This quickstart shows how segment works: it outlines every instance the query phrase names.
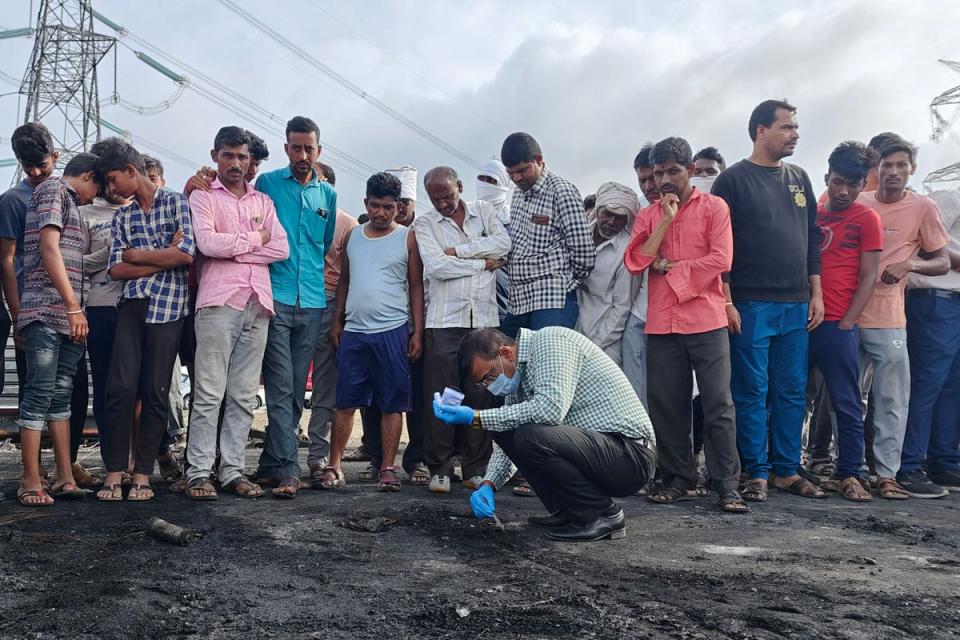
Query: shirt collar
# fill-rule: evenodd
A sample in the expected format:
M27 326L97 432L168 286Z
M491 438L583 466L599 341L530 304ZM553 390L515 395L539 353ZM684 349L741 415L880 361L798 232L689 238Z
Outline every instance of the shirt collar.
M473 205L464 199L460 200L464 204L465 210L465 214L464 218L465 220L470 218L480 216ZM448 220L454 224L453 220L443 215L434 208L427 214L432 217L435 222L441 222L444 220Z
M211 189L216 189L221 190L233 196L234 194L227 189L222 183L219 179L219 175L211 182ZM244 183L245 187L245 196L255 191L254 187L250 183L245 181Z
M533 338L531 330L521 328L517 337L517 363L524 363L528 361L532 344Z
M528 193L532 195L540 193L545 187L547 180L551 174L545 164L544 165L540 176L531 188Z
M283 168L283 172L280 176L284 179L290 179L296 181L299 185L299 182L296 177L293 173L291 168L289 164ZM314 186L318 184L317 172L315 168L311 169L312 173L312 177L305 187Z

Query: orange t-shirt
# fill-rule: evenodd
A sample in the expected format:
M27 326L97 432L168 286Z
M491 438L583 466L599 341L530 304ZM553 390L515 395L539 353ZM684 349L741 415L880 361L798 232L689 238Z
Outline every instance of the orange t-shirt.
M859 202L875 210L880 216L883 224L884 244L881 254L878 278L873 296L857 322L861 328L902 328L906 326L904 307L904 293L908 278L902 279L899 283L891 285L883 283L879 277L887 266L916 257L921 250L930 253L944 248L950 239L942 223L938 207L932 199L907 190L905 197L897 203L890 204L881 202L876 198L876 192L863 192L859 197Z
M341 259L345 237L349 231L358 225L357 219L339 208L336 213L334 237L331 246L326 254L324 276L326 297L330 299L336 296L336 292L339 280Z

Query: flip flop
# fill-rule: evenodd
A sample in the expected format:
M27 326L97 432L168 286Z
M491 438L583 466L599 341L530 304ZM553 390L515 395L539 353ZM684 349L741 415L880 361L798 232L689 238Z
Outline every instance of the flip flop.
M75 482L63 482L65 483L54 485L51 489L51 494L55 499L74 500L84 499L86 492L79 488ZM70 486L71 484L73 489L65 488Z
M192 500L199 501L214 501L220 499L213 484L207 477L200 477L188 482L185 492L186 497ZM197 495L191 492L200 489L206 493Z
M723 512L736 514L752 512L750 506L737 492L730 492L721 494L717 503Z
M265 495L262 489L259 485L252 482L241 476L240 476L221 486L224 491L245 499L253 499L261 497ZM240 489L240 487L249 487L245 492Z
M133 483L130 487L130 491L128 492L127 501L148 501L153 500L156 496L155 492L150 484ZM135 492L139 495L142 491L149 491L150 493L149 497L131 497L132 493Z
M802 477L800 477L789 485L785 487L775 485L777 489L796 495L803 497L815 499L823 499L829 497L826 493L817 488L813 483Z
M33 508L36 507L49 507L54 505L56 503L51 499L50 501L32 502L26 502L24 498L29 498L38 497L36 498L50 497L46 490L25 490L21 487L17 492L17 501L21 506Z
M663 487L658 490L646 496L649 501L660 504L666 504L683 501L695 500L701 497L695 490L691 490L685 491L676 487Z
M275 498L289 500L295 498L300 488L300 482L298 477L289 477L279 483L277 487L273 489L271 493ZM294 488L292 492L285 491L285 489L290 487Z
M97 494L97 500L106 502L115 501L122 501L123 499L122 484L118 483L110 485L104 484ZM110 491L110 497L105 497L101 495L102 492L106 492Z

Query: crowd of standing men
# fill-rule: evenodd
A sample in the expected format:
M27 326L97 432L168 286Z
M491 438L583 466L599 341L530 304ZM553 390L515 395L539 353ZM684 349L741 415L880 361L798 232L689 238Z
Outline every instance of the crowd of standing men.
M804 169L786 162L800 139L794 106L768 99L748 118L752 155L729 167L713 146L694 154L688 141L674 136L643 147L633 164L645 204L629 186L607 181L588 197L546 166L539 143L526 133L511 134L477 177L477 200L466 202L458 172L442 165L425 172L422 186L433 208L417 213L418 171L408 166L370 176L360 220L339 209L333 169L320 161L319 128L299 115L286 128L287 166L257 175L268 154L264 141L238 126L219 129L210 154L215 168L200 169L179 193L164 186L161 166L118 138L106 139L70 159L59 178L52 136L39 122L20 126L11 141L26 178L0 199L0 275L10 317L0 316L2 339L13 325L21 390L19 418L24 469L18 500L29 507L82 496L81 485L99 484L98 500L150 500L155 465L177 467L169 448L170 387L180 360L190 371L193 399L181 489L190 499L216 500L219 492L293 499L305 478L318 490L344 486L343 459L370 460L361 477L389 493L402 489L398 452L405 416L409 440L401 464L411 484L449 493L458 466L478 517L494 516L495 494L518 471L525 481L513 491L538 497L550 514L530 520L559 540L591 540L624 535L623 513L610 498L640 492L660 504L715 494L722 510L738 514L767 499L769 486L814 499L835 491L850 501L939 497L960 488L960 200L957 191L920 196L907 187L916 166L916 148L894 133L879 134L868 145L844 141L829 155L821 198ZM76 462L87 386L85 349L89 356L105 476L102 480ZM269 420L257 472L244 474L244 453L262 375ZM307 474L298 465L298 431L311 363L313 384ZM39 462L41 429L48 427L57 465L49 482ZM364 439L360 451L346 451L357 409L363 412Z

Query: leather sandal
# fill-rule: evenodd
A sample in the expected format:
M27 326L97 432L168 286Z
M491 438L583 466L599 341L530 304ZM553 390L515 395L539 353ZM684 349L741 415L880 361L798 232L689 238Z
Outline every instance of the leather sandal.
M909 494L894 478L880 477L877 480L877 485L878 495L882 498L890 500L906 500L910 498Z
M837 485L840 493L843 498L854 502L869 502L873 500L872 496L862 485L858 478L854 477L848 477L839 480Z

